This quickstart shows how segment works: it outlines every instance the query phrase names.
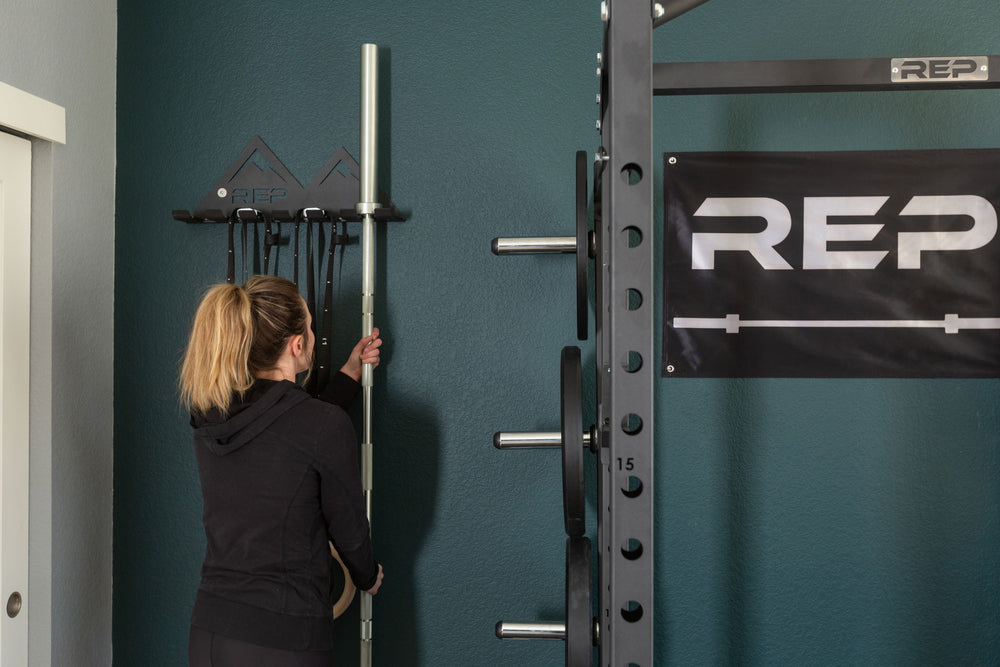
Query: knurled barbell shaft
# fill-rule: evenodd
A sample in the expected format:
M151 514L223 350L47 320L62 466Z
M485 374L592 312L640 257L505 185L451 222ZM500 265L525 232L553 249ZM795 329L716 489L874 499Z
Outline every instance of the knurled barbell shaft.
M564 623L525 623L505 622L501 621L496 624L495 632L498 639L539 639L566 640L566 627Z
M498 432L494 434L494 446L498 449L553 449L562 448L562 432L552 431L554 432ZM591 442L591 432L582 432L583 445L589 447Z
M575 237L538 237L504 238L493 238L491 246L494 255L561 253L577 253L577 241Z

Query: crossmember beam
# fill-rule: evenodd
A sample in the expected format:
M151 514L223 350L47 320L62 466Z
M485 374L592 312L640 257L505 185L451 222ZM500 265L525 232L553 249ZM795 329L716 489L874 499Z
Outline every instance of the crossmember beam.
M660 3L654 3L654 14L655 20L653 24L654 29L709 1L707 0L665 0Z
M808 60L654 63L652 71L653 91L656 96L685 95L825 92L845 92L1000 88L1000 55L922 58L875 58Z

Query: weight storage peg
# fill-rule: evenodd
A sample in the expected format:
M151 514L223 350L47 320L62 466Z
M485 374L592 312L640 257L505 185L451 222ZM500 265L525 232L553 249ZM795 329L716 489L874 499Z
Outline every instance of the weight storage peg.
M588 229L587 153L579 150L576 154L576 236L559 237L494 238L491 244L492 252L497 255L557 253L576 253L577 336L578 340L586 340L588 329L588 260L596 256L596 247L595 234Z
M562 452L563 499L565 531L569 537L582 537L585 532L585 479L583 463L583 449L585 445L593 452L597 451L599 444L596 426L592 426L589 432L583 432L582 419L582 375L580 349L574 346L568 346L562 349L560 367L560 396L561 432L498 432L494 434L494 446L499 449L527 449L560 448Z
M592 615L591 598L592 581L591 574L591 543L587 537L569 537L566 542L565 607L566 618L564 623L517 623L500 621L496 624L495 633L499 639L548 639L565 641L565 663L567 667L591 667L593 647L598 644L598 624Z

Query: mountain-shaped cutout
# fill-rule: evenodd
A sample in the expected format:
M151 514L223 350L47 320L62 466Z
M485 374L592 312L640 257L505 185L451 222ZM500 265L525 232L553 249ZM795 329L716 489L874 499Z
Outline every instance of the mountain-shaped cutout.
M174 211L174 217L188 222L209 220L223 222L229 219L238 208L253 208L267 215L279 213L283 216L293 215L305 208L321 208L334 218L348 211L353 213L360 198L360 168L357 162L342 145L304 188L259 136L255 136L212 187L192 214L182 211ZM404 219L381 188L376 199L380 210L391 211L384 219L393 220Z
M305 189L313 201L322 203L315 205L330 211L339 211L345 209L353 209L358 202L360 194L359 165L344 147L340 147L317 173Z
M302 186L259 136L255 136L195 209L194 216L206 216L210 210L230 210L243 207L254 208L262 210L281 209L295 210L302 195Z
M334 211L354 208L360 200L360 167L358 163L344 147L340 147L319 171L305 188L305 192L315 201L327 202L326 205L314 204L326 209ZM382 208L396 209L383 191L378 190L378 202Z

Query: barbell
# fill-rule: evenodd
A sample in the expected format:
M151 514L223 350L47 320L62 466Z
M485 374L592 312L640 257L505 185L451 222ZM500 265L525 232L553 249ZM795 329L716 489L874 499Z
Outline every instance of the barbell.
M576 253L576 282L577 336L579 340L586 340L588 329L588 260L596 256L595 235L588 229L588 214L587 153L579 150L576 154L576 236L556 237L502 237L494 238L491 243L492 252L497 255L558 253Z

